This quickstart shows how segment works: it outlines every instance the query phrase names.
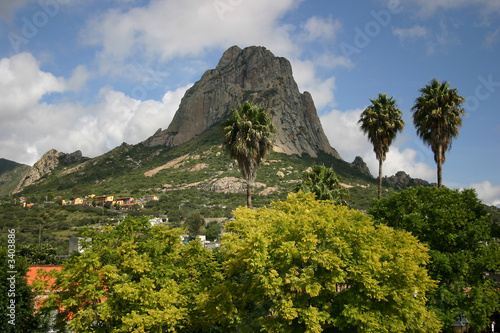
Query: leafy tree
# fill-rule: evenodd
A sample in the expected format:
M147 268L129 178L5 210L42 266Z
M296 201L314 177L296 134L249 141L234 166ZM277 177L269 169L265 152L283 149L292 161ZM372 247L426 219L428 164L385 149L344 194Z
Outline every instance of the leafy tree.
M247 206L251 208L251 189L255 180L258 166L260 165L262 160L272 148L273 144L273 137L276 131L276 128L265 109L257 106L248 101L238 106L238 110L232 108L230 117L223 121L222 126L222 131L224 138L223 144L231 158L236 160L240 170L247 183Z
M218 222L217 221L214 221L207 223L206 232L206 236L207 240L213 241L217 239L221 233L222 229L222 225Z
M253 332L320 332L329 331L358 332L438 332L439 324L435 315L426 308L426 294L435 287L435 282L430 279L424 266L428 261L427 248L408 232L395 230L386 226L374 226L370 218L362 213L328 201L316 201L313 194L291 193L287 200L273 203L271 207L254 210L241 207L235 210L235 219L226 223L222 251L225 282L213 288L213 300L220 314L213 315L228 327L228 331Z
M53 246L49 244L44 244L36 245L32 244L28 244L20 247L19 254L27 258L29 262L33 265L55 265L60 264L61 260L56 257L57 253L57 249Z
M36 294L32 292L25 278L29 266L27 260L22 256L17 253L8 252L7 248L0 246L0 314L0 331L5 333L24 332L41 332L42 321L40 316L34 314L34 298Z
M345 187L341 185L341 179L335 172L332 167L327 168L323 165L313 165L311 172L304 172L302 175L302 180L295 189L296 192L301 191L305 193L314 193L317 200L329 200L339 204L347 206L347 200L349 197L349 192Z
M208 289L220 275L217 262L213 258L213 253L203 248L200 242L191 242L185 246L180 241L181 229L169 229L163 226L150 227L148 218L136 218L128 217L115 227L106 227L101 232L88 231L84 237L91 237L92 241L85 245L85 251L81 254L70 257L65 263L63 270L55 274L56 278L54 289L61 291L50 294L44 308L48 310L62 309L57 319L59 328L79 332L179 332L194 332L203 327L210 326L210 318L204 316L203 305L208 293Z
M462 191L431 187L414 187L393 194L390 197L374 203L367 213L373 216L375 221L402 230L407 230L417 237L430 248L431 261L427 265L431 277L439 282L438 288L429 294L430 304L437 313L444 324L444 329L451 332L451 326L459 312L464 311L474 330L480 332L490 324L489 316L500 309L500 296L494 281L484 278L487 273L500 269L500 253L497 240L491 239L491 221L483 206L477 198L475 191L471 189Z
M462 126L462 118L465 114L464 108L460 105L466 100L458 94L458 89L451 89L449 83L445 81L441 83L433 78L428 85L420 89L421 96L417 98L413 107L413 122L417 129L417 133L424 142L431 147L437 167L438 187L442 187L442 165L445 161L445 154L451 147L452 143L452 139L458 136L459 132L458 128Z
M186 223L186 230L190 238L192 239L196 238L196 236L200 234L204 225L205 225L205 221L204 219L199 212L195 212L190 215L186 220L185 225Z
M363 111L358 122L361 124L361 130L367 135L369 140L372 144L376 157L379 162L379 177L378 198L381 199L382 187L382 165L385 160L390 147L398 132L403 130L405 124L402 118L402 112L399 110L393 97L388 98L386 94L379 94L377 99L370 99L372 104Z

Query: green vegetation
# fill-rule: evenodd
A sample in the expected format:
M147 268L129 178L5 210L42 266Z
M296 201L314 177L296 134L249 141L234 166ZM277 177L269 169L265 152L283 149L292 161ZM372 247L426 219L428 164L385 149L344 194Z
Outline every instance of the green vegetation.
M341 185L341 179L336 174L332 168L328 168L323 165L313 165L311 172L304 172L302 175L302 182L295 188L296 192L301 191L305 193L314 193L317 200L329 200L342 205L347 205L347 200L349 197L349 193L347 189Z
M203 248L197 240L184 245L180 241L181 229L169 229L163 226L150 227L147 217L128 218L115 227L107 227L100 232L90 230L83 235L93 238L82 254L72 256L65 262L63 272L55 273L57 280L54 289L62 291L52 293L44 306L47 312L60 308L64 309L57 316L57 326L61 329L67 328L76 332L175 332L179 331L192 332L207 327L203 307L210 289L220 277L219 266L212 252Z
M0 331L5 333L44 332L48 331L41 328L43 320L40 315L33 313L34 299L34 295L29 287L25 278L29 264L26 258L17 255L9 251L7 247L0 246L0 285ZM15 232L11 233L7 232L6 235L10 234L15 236ZM14 239L14 243L1 243L4 244L15 244L15 238L10 239Z
M1 158L0 159L0 197L7 195L13 191L16 187L23 176L30 168L28 165L25 165Z
M401 110L399 110L393 97L387 99L387 95L379 93L378 99L370 99L372 104L363 111L358 122L361 124L361 130L367 135L369 140L372 144L376 157L379 162L379 173L378 178L379 182L378 189L378 199L381 199L382 189L382 165L385 160L390 147L398 132L402 131L405 125L402 116Z
M500 297L497 284L492 280L485 277L500 270L500 250L498 239L492 238L493 231L497 228L482 204L478 200L474 190L457 191L445 188L425 187L416 187L394 193L391 197L375 202L368 212L379 223L410 232L430 248L431 261L427 265L431 277L440 283L438 288L429 294L429 306L439 317L442 322L453 323L455 316L462 310L476 331L480 332L491 324L489 317L500 309ZM451 327L445 329L450 331Z
M223 144L229 156L237 161L240 170L247 183L247 206L252 207L251 196L251 191L257 175L257 169L260 165L267 154L272 150L273 144L273 138L276 132L276 128L265 109L247 101L238 106L238 110L232 109L231 114L222 124L223 139Z
M186 229L187 233L190 238L191 239L195 239L197 235L199 235L204 227L205 223L204 219L199 212L195 212L188 216L185 223L186 225Z
M62 291L52 293L44 307L46 311L62 307L58 317L58 325L79 332L87 331L104 332L110 331L185 332L325 332L345 331L382 332L437 332L440 324L433 312L426 307L426 294L436 287L424 267L429 258L426 247L410 234L384 226L374 226L369 217L357 211L325 201L315 201L313 194L289 194L288 200L274 203L270 208L250 209L241 207L236 210L235 219L227 224L220 251L207 251L196 239L183 246L180 240L180 230L160 226L150 227L146 218L128 218L115 227L106 227L102 232L90 230L83 236L92 238L84 252L67 260L62 271L54 273L57 279L54 289Z
M312 194L290 194L287 201L274 203L270 208L261 208L256 211L241 207L234 212L236 219L226 224L227 234L223 236L224 282L220 289L215 289L215 294L220 295L217 300L235 331L245 328L250 331L281 332L322 332L326 331L363 332L437 332L439 328L437 317L425 307L425 295L435 287L422 265L428 262L427 249L407 232L396 231L386 226L375 227L369 217L357 211L326 201L316 201Z
M413 122L417 129L417 133L426 144L430 146L434 154L434 158L437 165L437 171L438 187L442 187L442 165L445 161L445 154L451 147L452 139L459 135L458 128L462 126L462 117L465 116L465 110L461 104L465 102L465 98L460 96L457 89L451 89L449 83L445 81L441 83L433 78L428 85L420 89L421 96L417 98L413 107Z

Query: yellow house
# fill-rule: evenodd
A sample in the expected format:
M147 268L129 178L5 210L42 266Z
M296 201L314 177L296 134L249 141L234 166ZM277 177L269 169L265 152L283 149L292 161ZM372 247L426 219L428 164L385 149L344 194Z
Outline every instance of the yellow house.
M114 196L112 195L105 195L103 196L95 196L94 199L96 203L96 205L103 204L107 202L113 202L114 200Z
M76 199L72 200L71 204L76 205L80 205L84 204L84 199L82 198L74 198Z

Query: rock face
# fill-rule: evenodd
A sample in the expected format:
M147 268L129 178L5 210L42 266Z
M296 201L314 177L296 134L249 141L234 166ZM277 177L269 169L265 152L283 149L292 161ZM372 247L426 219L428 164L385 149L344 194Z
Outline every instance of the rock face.
M290 62L284 58L276 57L264 47L249 47L242 50L238 46L234 46L225 51L216 68L205 72L201 79L188 90L181 101L179 108L168 128L162 131L158 130L154 135L142 143L149 146L163 145L170 146L176 146L188 141L224 119L229 115L230 111L245 101L250 101L269 110L273 121L277 128L274 150L288 154L299 154L306 153L314 157L321 151L340 158L337 152L331 147L323 130L311 96L308 92L300 93L293 77Z
M218 179L203 185L199 189L205 190L223 193L246 193L247 185L245 181L239 178L231 177L226 177ZM254 185L254 189L265 187L267 186L262 183L256 182Z
M368 175L371 176L373 176L372 175L369 169L364 161L360 156L356 156L354 160L351 164L363 173Z
M61 164L70 164L75 163L83 159L81 150L78 150L70 154L59 152L53 148L43 155L41 159L36 162L29 170L21 180L13 192L14 193L21 191L25 187L35 183L39 180L46 175L50 174L52 170Z
M388 177L384 177L384 181L389 185L397 189L405 189L409 187L416 186L433 186L436 184L431 184L424 180L417 178L412 178L407 174L403 171L398 171L395 175Z

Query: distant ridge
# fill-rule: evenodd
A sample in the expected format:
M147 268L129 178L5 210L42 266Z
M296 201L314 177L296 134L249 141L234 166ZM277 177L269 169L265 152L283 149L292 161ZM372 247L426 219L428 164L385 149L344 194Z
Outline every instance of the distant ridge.
M29 170L30 166L12 161L4 158L0 158L0 196L8 195L15 189L17 185L23 177Z

